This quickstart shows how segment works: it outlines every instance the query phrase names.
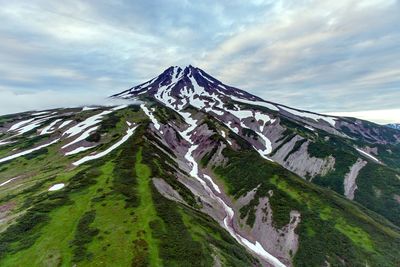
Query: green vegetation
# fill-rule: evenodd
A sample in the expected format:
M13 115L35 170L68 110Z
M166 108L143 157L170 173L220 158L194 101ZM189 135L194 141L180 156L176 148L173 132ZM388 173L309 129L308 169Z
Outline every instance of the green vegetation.
M206 153L202 158L200 162L201 166L205 167L206 166L207 166L212 157L213 157L218 150L218 145L214 145L212 148L212 150Z
M290 222L290 211L295 210L299 211L301 215L301 221L296 231L299 236L300 248L294 256L295 266L321 266L327 258L332 265L340 265L343 261L354 266L364 265L366 261L371 265L386 266L392 266L396 263L395 251L400 247L399 234L391 230L391 227L384 222L377 216L370 213L366 214L363 210L327 190L319 188L299 178L276 164L262 159L252 150L243 150L239 152L226 148L223 152L224 156L229 159L229 164L222 166L215 166L214 170L224 181L228 185L229 193L237 198L258 187L255 198L240 210L242 219L247 217L246 223L251 226L254 222L254 213L261 197L268 197L272 211L274 227L280 228ZM273 193L271 197L269 193L271 189Z
M258 134L255 131L248 128L242 128L242 134L245 136L256 140L258 138Z
M399 195L400 181L400 173L381 165L370 162L361 170L357 179L357 184L358 188L355 195L355 200L367 208L385 216L389 220L398 226L400 225L400 206L398 201L395 196Z
M87 249L86 245L92 241L95 236L99 234L99 230L90 226L90 224L94 221L96 213L95 209L85 213L81 218L78 223L77 228L75 234L75 238L72 242L74 247L73 252L74 253L73 260L75 262L80 262L86 258L90 259L91 255L87 253Z
M187 174L177 164L173 148L169 148L148 130L148 119L137 105L106 115L98 132L88 138L90 142L101 142L97 149L103 149L123 135L126 130L126 120L140 124L130 139L105 157L74 168L70 163L88 152L66 157L59 152L63 143L58 143L2 164L0 168L1 182L17 176L15 181L0 189L0 206L6 220L0 227L0 266L123 266L216 266L218 261L223 266L259 266L258 262L212 218L199 210L203 205L202 200L179 181ZM240 147L237 151L228 146L223 150L224 165L210 166L212 156L217 152L220 142L227 142L216 133L222 126L210 116L204 114L202 124L212 131L210 148L200 161L202 166L212 168L233 197L238 198L257 187L254 199L240 209L240 216L247 225L253 226L256 218L255 210L262 198L267 197L272 211L273 226L280 229L289 223L291 211L296 210L301 213L301 221L296 230L299 237L299 250L293 254L294 266L322 266L327 259L333 266L366 266L397 266L400 243L399 229L371 210L378 212L398 225L400 211L395 197L398 193L400 173L395 168L397 160L396 155L390 163L391 153L398 153L398 147L391 146L390 151L377 144L380 158L389 166L369 162L357 179L358 189L354 198L365 206L350 202L331 191L306 182L277 164L262 159L247 141L231 131L228 136ZM317 135L287 119L281 121L288 126L281 139L281 146L290 141L296 134L313 140L308 149L312 155L324 158L331 155L337 158L334 171L323 177L316 177L320 184L337 190L336 185L342 185L342 176L358 156L350 144L318 131ZM0 153L7 154L15 147L28 149L46 140L48 136L29 138L32 133L18 137L18 143L2 147ZM163 179L181 196L185 204L169 200L157 191L151 178ZM159 121L182 123L182 118L176 113L153 102ZM79 112L69 118L80 121L100 111ZM48 188L57 183L65 183L65 188L49 193ZM290 155L298 150L304 141L297 141ZM0 123L12 121L14 117L5 118L0 116ZM247 130L247 137L254 138L254 133Z
M308 149L310 156L320 158L325 158L331 156L335 158L335 164L333 170L329 171L326 175L322 176L316 176L313 180L314 183L333 190L340 194L344 194L344 189L343 182L345 175L349 172L352 165L356 162L358 157L350 150L354 150L345 143L339 138L335 136L324 136L314 143L312 142L309 144Z
M99 142L101 138L101 134L98 132L96 132L88 136L85 140L89 142Z

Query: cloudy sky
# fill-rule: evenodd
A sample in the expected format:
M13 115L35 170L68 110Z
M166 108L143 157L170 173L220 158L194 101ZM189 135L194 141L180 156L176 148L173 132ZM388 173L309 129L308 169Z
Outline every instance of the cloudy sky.
M97 103L107 96L152 78L171 65L184 66L190 64L199 67L225 83L241 88L269 100L295 107L319 112L352 114L382 123L400 121L400 0L290 0L214 1L210 0L194 1L183 0L123 1L88 1L42 1L0 0L0 114L39 108Z

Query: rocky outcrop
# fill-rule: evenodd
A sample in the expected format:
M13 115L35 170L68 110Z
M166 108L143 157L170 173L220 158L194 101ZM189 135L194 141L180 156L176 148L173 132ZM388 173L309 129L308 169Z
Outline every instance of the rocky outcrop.
M315 176L319 175L324 176L334 167L335 163L335 159L331 156L323 159L314 157L311 157L308 153L308 146L310 141L304 142L299 149L288 156L289 152L290 153L298 140L299 141L303 138L299 136L295 136L288 142L281 147L272 157L272 159L291 171L304 178L312 180Z
M153 178L152 180L154 185L159 192L161 194L165 197L171 200L177 201L182 203L186 203L184 201L177 191L176 191L164 180L160 178Z
M345 175L344 182L344 194L348 199L353 200L355 191L357 189L356 180L360 170L364 167L366 166L367 162L359 158L358 158L356 162L350 167L350 171Z
M267 251L274 255L283 263L287 266L292 266L292 257L296 252L298 248L298 236L295 231L301 220L301 216L299 212L294 210L290 212L290 223L280 229L276 229L273 225L273 212L269 203L269 199L267 197L259 198L259 203L256 209L256 217L255 222L251 230L249 235L256 238Z

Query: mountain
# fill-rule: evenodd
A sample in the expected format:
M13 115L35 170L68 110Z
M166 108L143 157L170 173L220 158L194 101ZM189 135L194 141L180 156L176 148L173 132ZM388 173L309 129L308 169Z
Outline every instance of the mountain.
M110 97L131 100L131 104L112 107L99 106L27 112L0 117L0 266L144 266L399 266L400 241L400 131L354 118L335 117L297 109L267 101L241 90L224 84L200 69L190 66L183 68L174 66L149 81Z
M395 129L400 130L400 124L392 123L393 124L388 124L385 126Z

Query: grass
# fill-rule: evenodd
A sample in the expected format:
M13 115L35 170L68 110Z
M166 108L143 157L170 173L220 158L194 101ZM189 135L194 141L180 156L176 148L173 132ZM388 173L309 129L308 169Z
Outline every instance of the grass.
M136 150L135 162L131 166L132 175L135 175L137 182L136 186L140 204L136 207L130 207L125 205L125 199L119 194L116 195L109 187L105 187L101 190L100 195L107 195L104 199L94 204L97 214L96 218L92 226L99 229L100 233L90 245L88 250L93 256L92 262L100 263L105 266L129 266L134 262L140 266L139 259L145 260L149 266L161 266L161 262L158 256L158 241L152 238L151 230L149 226L149 222L157 218L153 204L150 189L150 177L151 171L146 165L141 163L142 159L142 149Z
M238 198L258 186L255 198L240 210L241 219L247 218L246 223L251 226L254 221L254 209L257 205L259 197L268 197L272 211L273 227L280 228L289 222L289 214L291 210L298 210L301 215L301 221L296 231L299 236L299 249L294 257L294 266L322 266L326 257L333 266L340 265L343 261L352 266L365 265L366 261L372 266L393 266L396 262L395 251L400 247L398 234L393 234L390 224L375 214L366 211L360 206L354 204L333 192L309 183L294 175L273 163L262 159L252 151L244 149L236 151L226 148L223 153L228 162L224 165L215 167L214 171L228 184L229 192L234 198ZM273 195L269 198L268 191L273 190Z
M22 246L13 241L10 252L0 260L0 266L73 266L75 260L78 266L212 266L214 256L220 260L223 266L248 266L257 265L253 257L211 218L198 210L201 204L191 192L176 179L176 172L179 167L169 155L170 151L164 148L164 152L152 144L158 142L143 123L129 140L108 156L72 170L67 168L72 159L83 156L64 157L59 152L60 144L53 145L31 157L22 157L0 165L2 181L22 174L27 175L20 187L5 186L0 193L0 204L12 202L16 205L12 216L23 216L29 207L43 215L31 231L14 236ZM326 258L335 267L345 262L349 266L364 266L367 261L372 266L396 266L396 257L400 244L398 230L375 214L347 200L332 192L307 183L279 166L261 159L243 139L230 133L242 146L240 151L223 151L228 163L215 169L225 187L236 198L260 185L256 198L242 211L249 215L247 224L251 225L254 218L254 209L259 197L265 196L270 189L275 193L269 198L273 214L274 227L280 228L288 223L290 210L298 210L301 214L301 222L295 232L299 235L300 248L294 256L294 266L321 266ZM120 119L112 118L103 125L109 133L100 140L106 143L126 130L126 120L141 122L148 118L136 107L120 110L114 114ZM151 181L152 177L162 178L180 194L188 205L183 205L167 199L158 192ZM389 186L396 190L397 182L381 178L378 189ZM66 188L55 192L46 192L50 186L60 182L66 183ZM386 173L382 169L380 173L372 172L365 178L365 182ZM179 121L179 117L165 111L162 116ZM29 225L33 219L20 224L18 231ZM216 127L211 120L207 124L211 128ZM360 180L359 189L364 185ZM1 246L8 245L4 241Z
M142 163L142 149L141 147L136 156L136 163L135 167L138 180L138 193L140 196L140 206L134 211L138 219L137 224L144 227L140 230L144 231L142 236L146 241L148 245L149 249L150 266L160 266L161 263L159 259L158 245L158 241L152 239L151 235L150 222L157 218L156 212L154 206L150 188L151 178L150 180L151 171L148 166Z
M96 190L104 185L105 178L111 173L113 166L110 161L101 167L102 174L97 179L98 183L82 191L75 193L70 197L74 204L60 207L53 211L49 214L50 218L49 223L41 229L40 236L32 247L7 257L1 262L1 266L41 266L45 265L54 266L71 266L73 256L73 252L69 242L73 240L75 235L75 230L79 220L86 211L90 210L91 203L90 199L96 194ZM72 176L72 174L67 176Z
M372 252L374 251L373 244L373 243L369 235L364 231L358 227L356 227L352 226L345 221L341 218L339 218L335 224L335 228L345 235L350 239L357 245L363 248L367 251Z

